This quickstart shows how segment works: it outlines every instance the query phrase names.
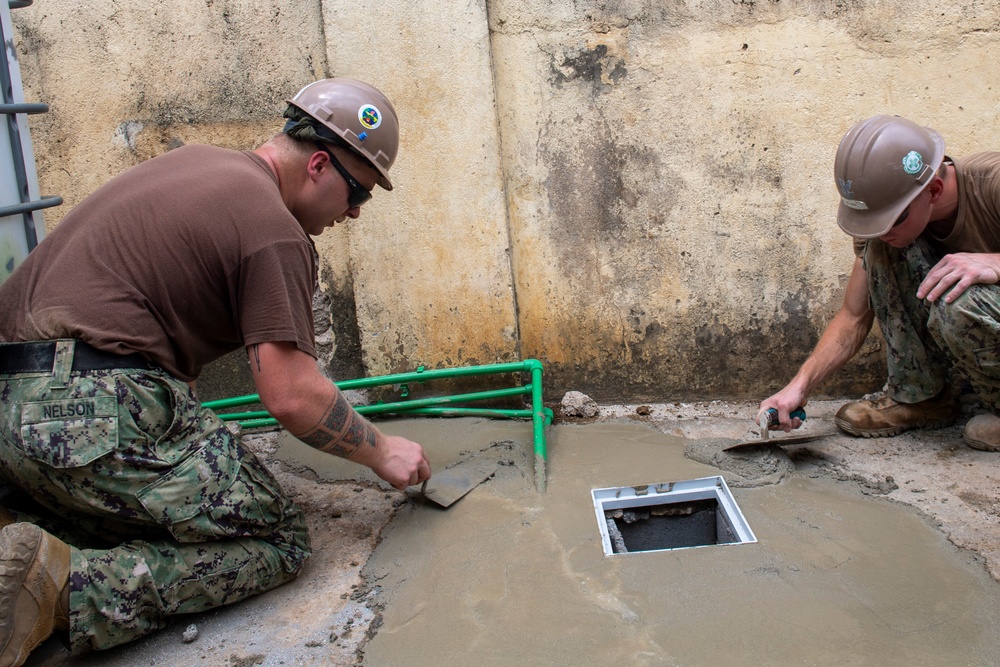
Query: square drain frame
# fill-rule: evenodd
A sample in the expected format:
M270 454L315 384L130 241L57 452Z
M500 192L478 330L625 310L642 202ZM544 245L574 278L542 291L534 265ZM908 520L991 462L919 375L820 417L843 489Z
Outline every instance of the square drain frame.
M604 550L606 556L656 552L732 544L756 543L757 539L722 476L713 476L689 480L645 485L592 489L592 496ZM721 542L620 552L614 550L605 511L632 510L699 501L716 501L717 522L723 523L727 533L734 539Z

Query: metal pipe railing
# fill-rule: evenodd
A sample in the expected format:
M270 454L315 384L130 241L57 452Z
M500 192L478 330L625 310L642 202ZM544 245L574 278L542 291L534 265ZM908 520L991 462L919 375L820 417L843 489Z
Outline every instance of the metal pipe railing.
M10 160L11 173L4 173L10 180L4 191L4 198L9 196L12 200L0 205L0 219L20 215L26 252L32 252L44 235L44 224L40 210L62 204L63 200L60 196L37 197L37 186L33 152L31 146L29 129L25 115L49 112L49 106L44 103L26 103L23 99L23 90L17 56L14 50L13 28L9 10L23 8L32 5L32 0L0 0L6 3L6 7L0 7L0 39L7 48L0 48L0 118L5 119L9 153L3 157Z
M465 402L530 394L532 389L531 384L527 386L446 396L432 397L361 406L354 406L357 412L364 415L369 414L407 412L416 408L430 407ZM249 419L257 419L270 416L267 411L255 411L244 413L225 413L218 416L227 421Z
M462 407L433 407L390 410L367 410L363 408L373 408L382 406L363 406L362 414L393 414L406 416L415 415L425 415L447 417L474 416L483 417L518 418L532 419L534 415L533 410L497 409ZM264 410L245 413L230 413L217 415L225 421L237 421L245 428L272 427L280 424ZM553 415L550 409L544 408L545 415L544 420L545 424L551 423Z
M536 489L542 493L546 488L547 451L544 428L553 421L553 412L542 404L542 382L543 368L540 361L528 359L523 361L477 366L427 370L422 367L416 371L336 382L337 389L346 390L401 384L404 400L354 407L357 412L364 415L381 414L451 416L480 416L498 418L531 418L533 426L534 464ZM417 399L406 399L409 383L445 379L504 373L530 373L530 384L508 388ZM520 410L460 407L452 404L509 397L519 395L531 395L531 409ZM235 413L224 413L219 415L224 421L235 421L246 429L280 425L267 410ZM204 407L217 410L261 403L259 393L204 402Z

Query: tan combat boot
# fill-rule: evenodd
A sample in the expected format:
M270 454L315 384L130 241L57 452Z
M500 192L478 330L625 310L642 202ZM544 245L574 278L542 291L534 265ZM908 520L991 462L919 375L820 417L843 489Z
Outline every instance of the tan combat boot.
M864 400L848 403L841 407L835 418L836 425L844 431L855 436L870 437L884 437L893 436L912 429L934 429L947 427L954 423L958 413L958 408L947 387L938 396L921 402L909 404L896 402L886 394L876 400Z
M972 418L966 425L964 432L964 439L967 445L975 449L994 452L1000 451L1000 417L992 414L981 414Z
M68 584L70 568L70 546L30 523L15 523L0 530L0 667L18 667L23 664L33 650L57 629L68 630Z

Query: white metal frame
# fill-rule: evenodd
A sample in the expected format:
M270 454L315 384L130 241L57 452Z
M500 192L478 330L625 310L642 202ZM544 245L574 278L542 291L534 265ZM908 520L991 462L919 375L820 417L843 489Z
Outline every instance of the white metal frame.
M708 499L715 499L737 538L732 544L756 543L757 539L731 493L723 477L714 476L691 480L625 487L593 489L592 495L605 555L626 555L614 553L608 531L605 511L619 509L630 509ZM701 545L697 547L687 547L637 552L644 553L691 548L715 545Z

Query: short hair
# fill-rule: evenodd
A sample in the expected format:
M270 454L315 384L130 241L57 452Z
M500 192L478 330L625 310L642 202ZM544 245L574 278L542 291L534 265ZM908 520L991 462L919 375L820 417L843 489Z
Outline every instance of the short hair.
M287 120L282 132L297 141L307 143L324 142L356 152L350 145L317 120L295 105L289 104L283 115Z

